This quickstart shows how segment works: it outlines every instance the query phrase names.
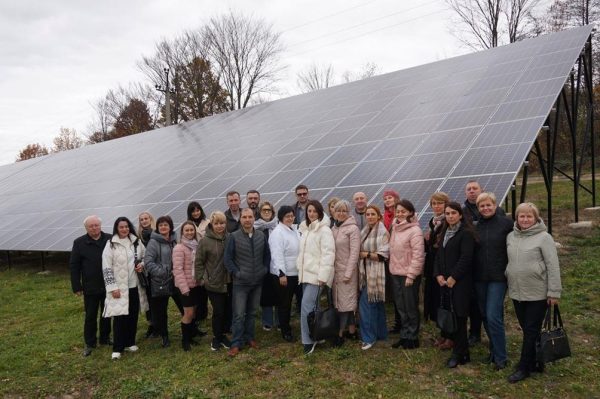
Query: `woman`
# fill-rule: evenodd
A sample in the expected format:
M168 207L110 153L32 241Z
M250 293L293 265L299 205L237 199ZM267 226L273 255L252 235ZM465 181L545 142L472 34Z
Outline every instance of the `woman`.
M145 211L138 215L138 230L139 238L144 246L147 247L152 233L156 228L156 223L154 217L150 213ZM157 336L152 324L152 305L149 300L149 309L145 312L145 316L148 323L148 328L145 335L146 338L155 337ZM151 291L150 284L150 279L146 278L147 285L149 286L145 287L147 293L149 296ZM143 272L147 274L146 270Z
M231 300L227 287L232 280L224 265L224 257L226 233L226 217L223 212L215 211L210 216L210 222L206 229L206 234L199 243L195 259L195 277L201 286L205 287L212 306L212 323L213 339L211 343L211 350L216 351L221 348L230 349L231 343L224 333L229 329L227 321L231 319Z
M513 230L513 221L497 212L496 198L494 194L483 192L477 198L476 203L480 216L476 229L480 240L476 250L474 268L474 278L478 304L483 320L483 324L489 339L489 347L490 351L489 362L494 364L496 370L505 369L507 361L506 341L504 323L504 299L507 287L505 273L508 260L506 242L507 235Z
M438 250L435 258L434 271L437 281L442 290L441 296L447 295L448 300L451 301L457 322L457 330L451 335L454 342L452 355L447 362L447 368L454 368L461 364L465 364L470 361L467 333L467 318L469 314L472 285L472 264L475 246L475 234L474 229L469 219L464 217L461 205L455 202L448 202L445 208L445 221L436 243Z
M277 323L274 316L274 307L279 301L277 284L268 271L264 276L261 294L260 303L262 310L262 320L263 330L270 331L273 327L277 327ZM275 211L270 202L265 201L259 205L259 217L255 220L254 225L255 230L262 231L268 241L270 234L277 226L278 220L275 216Z
M196 308L201 299L200 287L196 282L194 275L194 259L198 243L197 238L197 231L195 223L191 221L185 221L181 227L181 241L173 248L173 269L174 281L183 306L184 313L181 320L182 349L187 352L191 349L190 345L195 342L193 341L194 329L193 321L195 316Z
M299 276L299 281L302 286L303 291L301 307L301 335L305 355L312 354L317 343L310 338L307 317L310 312L315 308L320 287L323 285L332 286L334 272L335 250L335 242L329 225L329 221L320 202L313 200L308 200L306 209L307 219L300 224L301 239L299 252L297 260L297 265Z
M196 308L193 317L191 330L192 332L192 338L196 336L202 336L206 335L206 332L202 331L198 328L198 322L206 319L208 315L208 297L205 288L200 286L197 289L197 295ZM209 223L203 209L199 203L195 201L193 201L188 204L187 213L188 221L192 221L196 231L196 242L199 242L205 234L206 227Z
M113 333L114 337L112 359L119 359L123 351L134 352L138 350L135 342L137 329L138 314L140 310L144 311L148 310L146 295L144 288L140 285L137 275L143 271L144 246L135 234L134 228L130 220L125 217L118 217L114 224L112 237L107 244L102 255L102 269L107 293L104 310L103 317L113 317Z
M416 218L414 205L406 199L400 199L396 206L396 218L391 228L390 245L390 259L389 266L392 282L395 303L401 317L401 324L400 339L391 346L397 348L401 346L405 349L419 348L419 329L420 325L418 304L419 298L419 289L424 260L424 242L423 235Z
M334 207L336 203L340 200L338 197L333 197L329 199L327 203L330 221L330 226L328 227L333 228L335 222L334 211Z
M445 206L450 200L449 196L443 192L435 192L430 198L429 203L434 214L428 224L429 229L425 234L425 254L424 277L424 319L429 320L436 321L437 311L440 305L440 288L433 273L435 257L437 250L436 243L445 218L444 212ZM440 349L451 349L454 344L449 334L441 330L441 336L434 342L434 346Z
M334 207L334 212L336 219L332 232L335 240L335 255L333 289L334 303L339 315L339 334L335 341L333 346L342 346L344 341L343 336L344 332L347 326L350 338L357 338L354 314L357 310L358 304L358 258L360 250L360 231L354 218L350 213L352 208L349 202L345 200L339 200Z
M172 296L174 300L180 309L180 313L183 313L179 298L175 296L174 289L172 269L172 250L176 243L176 235L174 231L173 220L168 216L162 216L157 219L157 229L153 232L145 254L144 261L151 283L151 296L153 323L154 328L158 334L162 337L162 346L166 347L170 346L167 326L168 326L167 310L169 297Z
M382 215L380 209L375 205L368 205L365 212L366 225L361 232L361 248L359 256L359 283L360 295L359 299L360 331L363 344L361 350L369 350L377 340L387 340L387 330L385 310L385 262L389 257L389 234L382 222Z
M545 224L540 217L537 207L531 203L522 203L516 209L516 220L513 231L507 236L508 265L506 271L506 275L508 282L508 294L512 300L519 323L523 333L523 341L521 349L521 356L515 372L509 376L508 382L515 383L529 377L531 371L543 371L543 364L536 364L535 357L535 344L540 334L544 317L548 306L557 305L562 291L559 264L555 243L551 235L547 233Z
M279 303L277 305L280 329L283 339L288 342L293 342L293 337L290 322L292 299L298 283L298 272L296 261L298 257L300 240L299 234L294 225L294 209L290 206L283 206L279 209L277 218L280 222L272 232L269 237L269 246L271 254L270 273L271 278L277 282Z

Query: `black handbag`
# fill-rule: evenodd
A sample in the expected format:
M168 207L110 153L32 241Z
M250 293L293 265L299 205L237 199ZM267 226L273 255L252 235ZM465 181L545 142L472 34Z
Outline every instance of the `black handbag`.
M437 326L444 332L448 334L452 334L456 332L458 328L457 320L456 315L453 308L452 293L452 289L448 287L445 290L443 286L440 295L440 305L437 310L436 321ZM445 295L449 297L449 308L444 307L444 299ZM449 291L449 296L444 294Z
M309 328L309 336L314 341L318 341L338 336L339 330L339 321L338 314L333 305L332 292L326 285L320 286L318 291L314 310L307 315L307 320ZM320 298L323 290L327 290L327 297L328 307L323 310L320 306Z
M136 272L140 286L147 290L148 287L148 278L144 269L140 272ZM137 238L136 241L133 243L134 247L134 267L135 267L139 266L137 265L143 261L137 257L137 249L139 244L139 240Z
M553 362L560 359L571 356L571 353L568 338L563 326L562 318L561 318L558 305L554 305L554 313L552 327L550 324L550 320L552 311L552 307L548 307L542 329L542 332L536 344L536 353L537 361L543 363Z

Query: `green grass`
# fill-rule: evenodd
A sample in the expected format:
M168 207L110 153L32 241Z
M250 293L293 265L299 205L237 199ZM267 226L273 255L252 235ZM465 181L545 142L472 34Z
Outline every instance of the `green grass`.
M147 323L140 318L138 338L139 353L125 355L118 361L110 361L111 348L97 348L89 358L82 358L83 302L70 292L69 277L64 264L53 268L50 274L37 274L39 267L20 266L0 271L0 397L59 397L164 398L230 398L247 397L270 398L372 398L421 397L543 398L600 397L599 367L600 335L600 229L596 229L584 239L562 235L563 243L574 249L560 253L564 289L561 307L574 356L547 366L547 372L514 385L505 382L510 369L497 372L481 362L488 352L482 344L472 350L472 363L451 371L444 367L449 352L440 353L430 345L438 330L430 323L424 323L421 334L422 348L412 351L394 350L387 344L379 343L371 350L363 352L358 344L351 343L334 350L327 345L319 346L313 355L304 358L300 344L286 344L276 331L267 332L257 329L260 350L243 351L236 359L228 359L225 351L211 352L207 337L189 353L184 353L179 346L178 316L171 304L170 327L173 345L163 350L156 339L145 340L142 336ZM511 303L506 303L509 358L514 366L519 355L521 336ZM293 331L298 332L297 320ZM529 191L534 195L538 187Z

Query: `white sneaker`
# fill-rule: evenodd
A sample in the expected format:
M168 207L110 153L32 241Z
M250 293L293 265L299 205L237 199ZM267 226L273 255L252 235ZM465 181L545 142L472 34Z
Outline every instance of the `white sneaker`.
M374 343L363 343L362 347L360 348L363 350L367 350L373 347L374 345Z
M111 356L111 357L112 360L116 360L121 358L121 353L119 352L113 352Z
M125 347L125 351L130 352L135 352L139 350L139 347L135 345L129 347Z

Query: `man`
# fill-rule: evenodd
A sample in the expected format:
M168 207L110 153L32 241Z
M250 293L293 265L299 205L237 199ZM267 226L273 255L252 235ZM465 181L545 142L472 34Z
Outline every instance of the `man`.
M362 232L363 227L367 224L365 215L368 199L364 192L357 192L353 195L354 209L354 215L357 225Z
M294 209L295 220L295 224L300 225L306 218L306 206L308 202L309 198L308 196L309 192L307 186L300 184L295 188L295 192L297 201L293 207Z
M233 277L233 291L232 295L233 311L233 337L231 347L228 353L229 356L236 356L245 344L254 349L258 348L255 338L255 316L260 303L261 290L264 277L270 265L270 254L267 239L262 231L254 230L254 215L252 209L244 208L241 212L240 223L242 227L228 236L225 245L224 264Z
M231 191L226 194L228 209L224 212L226 217L226 229L228 233L234 232L239 229L240 223L240 194L236 191Z
M102 268L102 254L107 242L111 238L110 234L101 231L101 219L94 215L85 218L83 223L86 230L86 234L76 239L73 244L70 259L70 266L72 291L78 296L83 296L85 313L84 330L84 336L85 346L83 355L88 357L97 344L97 339L96 335L99 309L100 313L99 343L103 345L111 345L110 338L110 318L102 318L106 294Z
M246 200L248 206L253 212L256 220L259 216L260 210L259 212L260 194L257 190L249 190L247 193Z

